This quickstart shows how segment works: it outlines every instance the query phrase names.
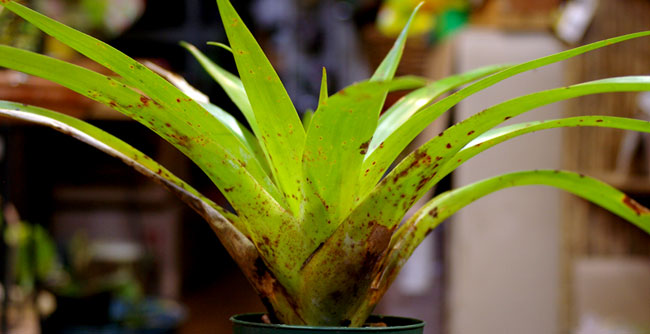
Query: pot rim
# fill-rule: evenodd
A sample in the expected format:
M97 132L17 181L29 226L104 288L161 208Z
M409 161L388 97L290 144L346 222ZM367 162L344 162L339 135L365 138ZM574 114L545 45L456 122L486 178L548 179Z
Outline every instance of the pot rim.
M257 317L261 318L265 313L244 313L232 316L229 320L234 324L263 328L274 328L292 330L306 330L331 331L369 331L387 331L404 330L420 328L425 326L425 322L421 320L413 318L397 316L371 315L370 317L374 317L379 320L394 319L399 319L402 321L410 322L410 324L385 327L348 327L330 326L326 327L320 326L291 325L279 324L269 324L239 319L245 317Z

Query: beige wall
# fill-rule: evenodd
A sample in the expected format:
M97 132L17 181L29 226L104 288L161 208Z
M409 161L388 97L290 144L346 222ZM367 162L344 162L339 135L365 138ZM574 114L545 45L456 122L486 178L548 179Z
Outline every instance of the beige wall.
M461 210L449 224L449 259L448 329L450 334L480 333L487 334L520 333L535 334L557 334L558 265L560 209L560 192L554 189L539 187L526 187L501 191L484 198ZM548 130L524 136L494 148L468 162L455 173L454 182L456 187L484 178L510 171L530 169L555 169L560 167L561 147L561 130ZM542 33L507 33L475 29L463 32L457 41L456 62L459 72L492 63L520 62L560 51L561 47L552 36ZM521 94L563 85L562 65L553 65L508 80L463 102L456 110L456 119L460 120L493 104ZM561 104L555 104L512 119L509 123L537 119L550 119L561 117Z

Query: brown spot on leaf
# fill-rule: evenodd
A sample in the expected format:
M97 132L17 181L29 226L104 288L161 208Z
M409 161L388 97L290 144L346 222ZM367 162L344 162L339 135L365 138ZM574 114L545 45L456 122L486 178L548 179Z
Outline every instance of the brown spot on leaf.
M428 212L428 215L434 218L437 218L438 216L438 207L434 207L433 209Z
M431 177L427 177L420 180L416 188L417 191L419 191L426 186L429 181L430 181L433 176L429 176ZM433 175L435 175L434 173Z
M650 213L650 210L640 204L633 199L626 195L625 195L622 201L625 205L634 210L637 215L646 214Z
M143 104L144 106L148 106L148 105L151 100L150 98L149 100L149 98L145 96L141 96L140 99L140 100Z
M368 140L360 145L359 150L360 148L360 153L361 155L365 155L369 146L370 140Z
M397 183L397 182L399 179L408 175L408 170L403 170L393 178L393 183Z
M473 130L467 133L469 134L466 135L470 136L476 132Z
M377 256L385 251L389 244L392 235L392 231L386 227L374 221L370 221L372 229L366 241L366 249L369 255Z
M263 239L263 243L268 246L271 246L271 242L269 238L267 236L263 236L262 239Z

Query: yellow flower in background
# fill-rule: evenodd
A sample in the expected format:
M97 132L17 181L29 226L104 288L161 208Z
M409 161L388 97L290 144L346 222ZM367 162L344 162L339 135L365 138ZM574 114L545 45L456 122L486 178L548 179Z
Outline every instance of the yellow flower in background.
M380 8L377 19L377 28L384 34L388 36L397 36L409 18L414 8L423 1L423 4L416 16L408 35L418 35L427 34L433 31L436 27L439 15L451 8L466 8L467 1L461 0L385 0Z

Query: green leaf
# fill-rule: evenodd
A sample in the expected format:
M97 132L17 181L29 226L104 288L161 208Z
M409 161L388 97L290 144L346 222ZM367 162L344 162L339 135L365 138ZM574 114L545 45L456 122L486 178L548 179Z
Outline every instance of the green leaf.
M522 135L542 130L564 127L602 127L650 133L650 123L646 121L626 118L606 116L581 116L551 120L538 121L515 124L491 130L484 133L469 143L451 159L448 163L444 165L440 172L442 177L447 175L459 166L478 154L498 144Z
M261 192L258 188L261 184L266 191L264 197L270 194L282 198L272 182L256 159L232 132L207 111L199 106L201 112L188 115L169 111L153 100L108 77L75 65L27 51L0 45L0 66L13 69L50 80L101 103L105 104L143 124L171 143L195 162L215 183L224 193L235 209L241 214L245 210L257 213L255 200L243 191L224 191L228 189L248 188L255 193ZM232 165L240 166L246 173L232 169Z
M306 110L303 114L302 121L305 131L308 131L310 125L313 118L314 112L313 110L309 109L310 110Z
M199 50L194 46L185 42L179 43L193 55L207 72L224 90L233 102L240 110L248 122L251 128L258 138L261 136L259 130L254 114L244 87L240 79L236 76L219 66L213 62Z
M208 45L220 47L225 50L231 52L229 53L233 53L232 48L229 46L223 43L217 42L207 42Z
M405 46L411 24L417 12L424 3L420 3L413 11L409 19L389 52L377 69L369 81L383 81L390 80L394 77L400 62Z
M220 189L239 213L244 211L256 212L257 200L252 200L248 194L260 192L260 185L265 191L264 197L270 194L274 201L284 202L272 181L265 174L262 167L253 159L246 155L246 150L238 150L241 144L237 139L230 144L230 136L225 136L229 131L197 103L181 92L170 83L139 63L103 42L64 25L12 1L5 1L3 6L27 20L48 34L118 74L129 85L144 93L131 103L116 106L123 112L129 112L129 106L151 110L152 119L136 118L137 120L156 131L187 155L203 170ZM240 172L224 167L229 164L247 169ZM48 75L49 68L40 77L50 76L49 80L56 80L56 76ZM79 83L82 94L89 94L83 83ZM130 94L124 90L110 97L117 98L122 94ZM33 62L25 65L30 66L43 65ZM68 75L70 80L80 79ZM237 191L224 191L227 189L237 189ZM243 159L238 159L236 155L242 155ZM67 74L60 72L59 77ZM23 61L15 58L14 62Z
M327 237L349 211L353 204L359 180L358 175L370 141L378 120L381 104L386 93L394 90L415 88L422 85L424 80L405 77L386 82L364 82L350 86L330 97L319 108L312 119L307 136L303 159L303 170L305 177L305 220L303 224L307 235L320 241Z
M278 113L279 106L291 102L287 99L271 104L261 103L261 109L268 109L264 119L258 118L265 112L256 113L257 119L265 124L263 141L274 144L269 153L280 152L273 156L272 170L275 174L280 170L294 179L292 193L285 190L281 193L254 157L218 120L195 101L189 98L170 83L147 68L107 44L59 23L12 1L6 0L1 5L21 16L52 36L121 76L122 81L113 85L121 92L108 95L112 100L105 99L104 103L114 102L118 111L129 112L129 105L151 112L153 119L144 118L140 109L136 118L160 133L194 161L212 179L248 226L252 240L268 266L273 270L276 279L288 289L295 285L295 264L304 259L306 250L313 249L308 240L300 238L299 224L286 208L296 209L300 194L298 182L301 178L300 159L304 137L304 132L296 114L291 114L296 123L283 116L290 115L288 111ZM82 88L80 93L95 94L87 90L85 81L78 74L87 73L79 71L73 75L60 73L60 64L49 68L57 75L49 75L52 80L62 76L67 80L78 80L70 85ZM277 126L287 127L291 133L280 140L268 136L267 132L273 130L283 133ZM252 101L258 101L263 92L254 91ZM241 51L245 53L243 46L233 46L237 54ZM265 87L281 85L277 79L275 84L263 83ZM264 64L255 61L255 69L259 70ZM136 89L144 95L134 92L129 93L130 88ZM287 205L284 200L289 196L292 202ZM9 63L25 62L20 59L15 59ZM300 151L299 155L285 159L292 154L296 155L296 150ZM298 167L293 169L285 168L292 164ZM249 163L235 156L242 155ZM23 64L37 67L43 64ZM48 76L46 68L41 77ZM255 111L257 103L251 103ZM242 39L244 45L250 43ZM290 182L285 180L285 187Z
M454 75L435 81L424 87L410 93L399 100L383 113L369 149L370 154L392 133L423 107L429 104L442 95L452 90L481 78L511 67L511 65L491 65L476 69L460 74Z
M650 235L650 211L620 191L596 179L572 172L553 170L537 170L516 172L490 178L438 195L427 203L402 226L395 234L382 268L381 279L374 288L382 295L395 278L406 261L417 247L428 234L446 219L467 205L485 196L502 189L519 186L538 185L550 186L561 189L583 198L606 209L624 219L632 223ZM371 310L374 305L367 302L365 307Z
M233 133L246 147L255 157L255 159L265 171L266 175L271 175L270 167L269 167L263 151L256 137L244 126L230 114L214 104L208 103L200 103L202 107L217 119Z
M267 175L271 175L264 153L256 137L244 126L231 115L217 106L210 103L209 98L188 83L185 79L150 62L144 62L145 65L169 81L176 87L198 103L225 126L247 147L249 151L255 155L257 161L264 169Z
M244 236L247 228L255 223L225 211L153 160L119 139L83 121L45 109L11 102L0 101L0 115L48 126L63 133L70 135L104 152L121 160L143 174L159 182L200 214L208 221L223 245L247 276L258 291L277 305L286 306L278 312L297 322L291 312L287 313L286 305L291 302L286 293L272 293L267 290L269 282L287 278L282 269L278 264L282 260L292 260L293 253L288 250L293 250L301 256L300 249L295 247L296 234L289 220L284 220L282 235L278 236L279 232L277 226L274 232L264 234L267 238L275 240L280 245L276 250L283 255L276 257L270 256L263 246L259 248L267 261L275 265L274 272L281 273L274 277L262 262L256 248L250 240ZM265 211L271 213L276 208L268 203ZM266 219L263 223L274 226L273 221Z
M418 112L380 143L381 150L375 150L369 159L376 164L371 166L369 175L383 175L379 170L387 168L418 134L445 112L469 96L517 74L535 69L580 55L586 52L624 41L650 35L650 30L621 36L597 42L537 59L514 66L487 77L445 98Z
M350 289L365 291L372 285L375 277L368 277L365 267L377 265L383 256L384 247L388 246L392 233L404 215L424 193L440 180L445 163L450 163L456 153L477 136L502 122L507 118L523 113L533 108L573 97L606 92L650 90L650 77L627 77L603 80L531 94L507 101L481 112L450 128L441 135L429 141L404 159L347 217L324 243L304 267L303 273L318 277L319 285L333 286L337 287L346 286ZM341 310L346 317L357 317L357 308L363 307L364 301L351 304L347 310ZM328 272L326 268L341 266L347 268L345 274ZM341 252L347 255L345 259L331 258L331 252ZM329 291L324 287L325 291L309 293L305 298L315 298L314 294L326 295ZM345 284L354 277L362 278L355 281L356 289ZM322 297L324 303L335 303L328 297ZM317 283L309 281L305 285Z
M397 224L406 211L429 189L440 180L443 174L439 173L446 163L451 163L454 155L476 137L508 119L538 107L580 96L612 92L629 92L650 90L650 76L637 76L605 79L538 92L512 99L489 108L451 127L439 136L432 139L404 159L369 196L367 201L361 204L354 213L365 217L368 213L372 219L377 219L389 227ZM400 187L400 192L407 194L406 198L401 198L396 192L392 191L395 187ZM383 209L378 209L381 201Z
M320 92L319 99L319 103L318 101L319 106L325 103L327 99L329 96L328 91L327 72L325 67L323 67L322 72L322 79Z
M220 215L235 224L240 224L239 218L220 207L197 191L154 160L116 137L90 124L75 118L42 108L6 101L0 101L0 115L50 127L58 131L71 136L104 152L121 160L136 170L160 183L183 200L205 217Z
M209 103L209 97L189 84L183 77L177 74L172 72L165 69L153 62L149 61L144 61L141 63L171 83L177 88L189 97L193 99L199 103ZM113 79L122 82L122 78L118 77L113 77ZM127 84L124 81L123 84Z
M279 187L282 191L288 204L288 209L295 215L299 213L302 194L300 184L302 177L301 161L305 136L304 130L294 106L278 76L256 41L228 0L217 0L218 6L230 44L234 52L235 61L243 84L257 121L260 133L258 135L270 158L270 165Z
M464 73L448 77L434 82L405 96L388 109L381 117L378 125L365 158L362 171L368 170L370 172L361 174L361 184L359 194L365 195L368 191L374 187L391 164L390 160L381 158L392 155L387 152L390 148L384 147L383 142L410 118L423 107L430 103L443 94L471 82L509 67L509 65L493 65L480 68ZM382 150L376 150L381 146Z

